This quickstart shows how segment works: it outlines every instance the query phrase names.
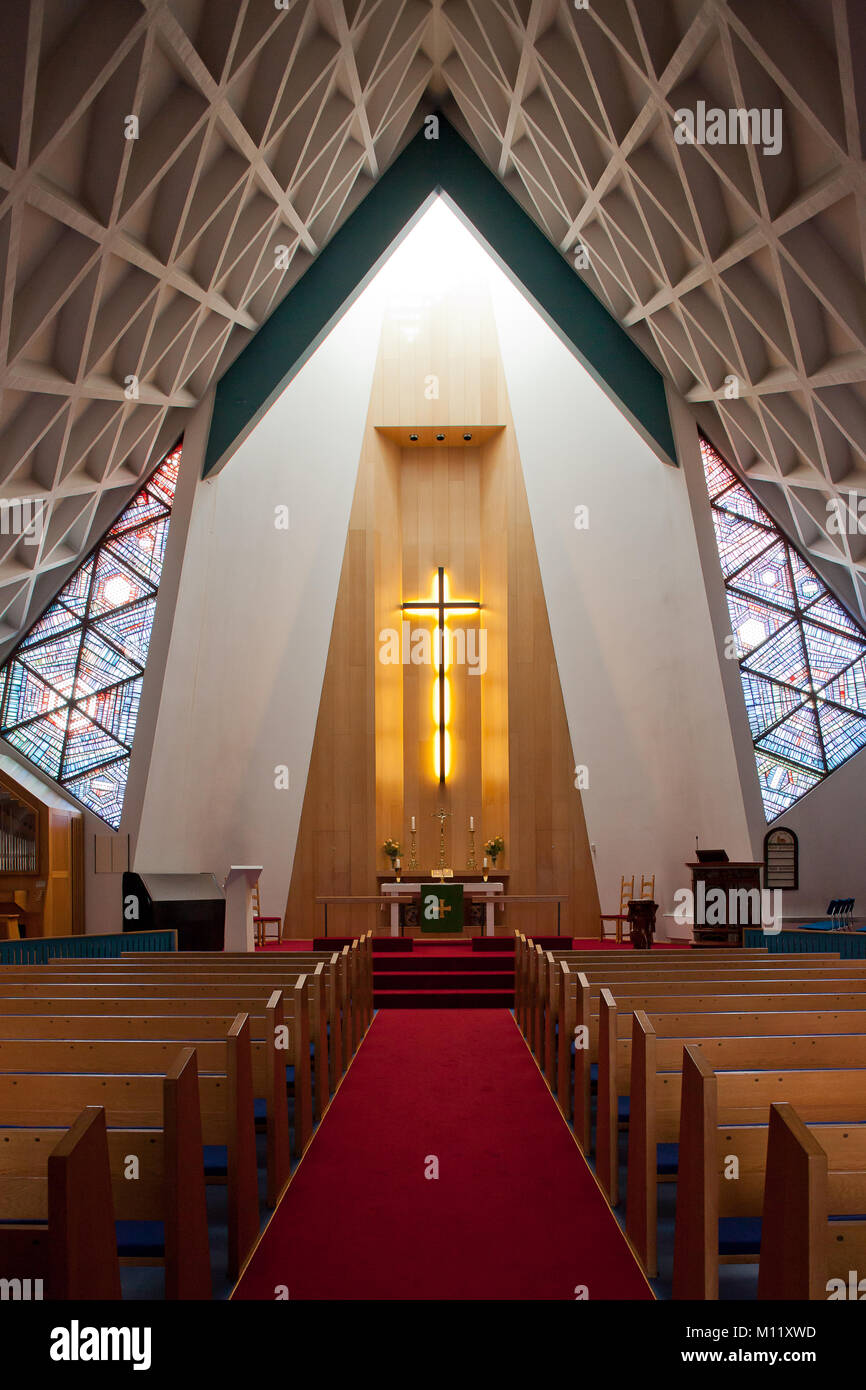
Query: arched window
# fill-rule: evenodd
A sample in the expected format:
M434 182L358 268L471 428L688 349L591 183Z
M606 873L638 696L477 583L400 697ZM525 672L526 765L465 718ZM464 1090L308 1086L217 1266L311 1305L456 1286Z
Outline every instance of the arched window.
M794 831L784 827L778 827L767 832L764 839L764 886L768 889L783 889L796 890L798 886L798 840Z

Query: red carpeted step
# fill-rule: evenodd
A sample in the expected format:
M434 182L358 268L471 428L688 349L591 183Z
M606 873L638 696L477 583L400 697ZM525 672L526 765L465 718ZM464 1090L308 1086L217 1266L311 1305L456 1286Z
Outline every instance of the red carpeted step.
M451 990L470 989L500 989L514 991L514 972L505 970L469 971L457 970L443 971L429 969L425 971L410 971L392 972L374 976L374 988L377 993L391 991L395 989L447 989Z
M652 1299L651 1292L514 1023L505 1009L380 1011L232 1296L273 1303L276 1288L288 1288L292 1302L351 1300L553 1300L571 1305L570 1326L586 1339L592 1329L591 1305L599 1300ZM591 1304L575 1304L577 1287L585 1287ZM431 1155L438 1161L435 1181L430 1179Z
M456 990L433 989L408 989L388 991L374 991L374 1006L378 1009L446 1008L451 1009L492 1008L514 1008L514 989L485 989L469 988Z
M393 973L426 972L433 970L437 972L452 971L479 973L491 971L506 971L514 978L514 955L485 953L456 955L441 953L423 954L419 952L410 956L394 955L374 960L374 974L376 979L385 979Z

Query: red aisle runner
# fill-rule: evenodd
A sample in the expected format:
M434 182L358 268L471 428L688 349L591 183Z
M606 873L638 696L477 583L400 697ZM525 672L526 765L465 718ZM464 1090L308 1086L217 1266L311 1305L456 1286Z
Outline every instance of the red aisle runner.
M652 1295L507 1010L400 1010L380 1011L233 1297L274 1300L278 1286L287 1286L290 1299L521 1299L574 1300L576 1285L587 1285L589 1299L650 1299ZM433 1157L439 1161L438 1181L424 1177Z

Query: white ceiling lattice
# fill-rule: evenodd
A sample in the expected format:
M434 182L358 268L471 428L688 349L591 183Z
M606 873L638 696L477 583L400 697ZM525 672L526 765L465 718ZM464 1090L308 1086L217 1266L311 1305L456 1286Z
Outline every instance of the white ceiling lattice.
M298 0L279 10L273 0L32 0L6 9L0 65L0 498L42 497L44 524L38 537L0 533L0 657L41 610L179 433L187 411L236 356L433 108L441 108L565 256L586 249L585 281L695 408L703 426L856 615L866 614L866 540L854 516L840 529L827 506L866 498L866 174L863 165L866 40L855 28L858 0L595 0L583 11L568 0ZM673 112L702 100L715 107L765 107L781 111L782 149L774 156L752 146L676 144Z

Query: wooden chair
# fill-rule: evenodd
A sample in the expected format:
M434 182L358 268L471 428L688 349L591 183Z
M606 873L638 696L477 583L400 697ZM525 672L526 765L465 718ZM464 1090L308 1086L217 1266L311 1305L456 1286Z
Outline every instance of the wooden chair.
M639 896L639 900L650 900L654 898L655 894L655 873L650 877L641 874L641 888Z
M613 939L618 943L628 939L628 933L624 924L628 922L628 901L634 897L634 874L629 878L621 877L621 893L619 910L618 914L601 914L600 919L601 925L600 940ZM612 934L605 930L605 922L611 922L616 923Z
M277 943L282 941L282 919L278 916L262 916L258 881L252 889L256 943L257 947L263 947L268 940L268 927L276 927L275 938Z

